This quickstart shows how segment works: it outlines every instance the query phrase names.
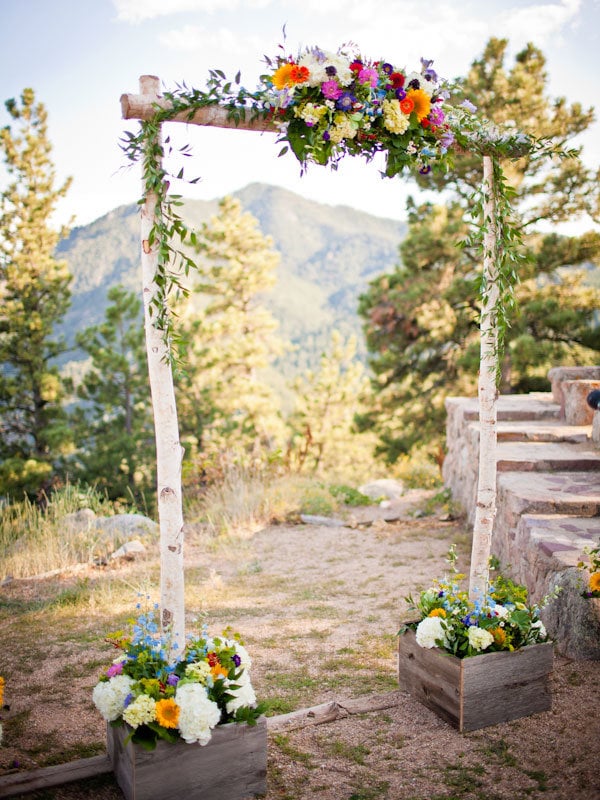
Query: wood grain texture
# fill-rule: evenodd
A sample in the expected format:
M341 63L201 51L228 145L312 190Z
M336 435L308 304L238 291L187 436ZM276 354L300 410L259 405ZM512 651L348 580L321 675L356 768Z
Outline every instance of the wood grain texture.
M184 798L188 800L244 800L266 792L267 744L267 727L265 718L261 718L254 727L243 724L234 724L219 726L213 730L211 739L207 745L179 743L175 745L159 741L155 750L150 752L130 743L123 745L128 733L126 727L107 728L108 748L116 778L127 800L180 800Z
M27 793L49 788L76 781L112 772L112 765L107 755L102 755L35 770L5 775L0 777L0 797L5 798L19 796Z
M553 643L548 643L529 646L518 651L489 653L463 659L459 659L436 648L426 649L417 645L414 631L410 630L399 637L399 686L437 714L462 732L474 730L551 709L549 679L553 662Z

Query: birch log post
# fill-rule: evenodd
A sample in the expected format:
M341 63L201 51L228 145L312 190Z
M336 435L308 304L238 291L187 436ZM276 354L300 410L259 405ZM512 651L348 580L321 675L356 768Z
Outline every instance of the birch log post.
M482 601L486 598L489 581L489 560L491 552L492 531L496 512L497 448L497 399L498 393L496 380L498 357L497 307L499 296L497 281L497 233L495 221L494 182L493 164L490 156L484 155L483 160L483 214L484 218L482 310L480 324L480 363L478 387L479 409L479 461L478 484L470 570L469 595L473 602Z
M153 317L153 300L157 292L155 277L158 265L157 242L150 243L150 233L159 212L156 193L145 193L141 214L141 254L144 318L149 377L155 429L157 464L157 498L160 529L160 597L162 630L170 635L172 644L176 643L180 653L185 643L184 572L183 553L183 523L181 469L183 452L180 442L173 378L168 349L163 332L156 327ZM159 80L153 76L141 76L140 91L150 105L158 96Z

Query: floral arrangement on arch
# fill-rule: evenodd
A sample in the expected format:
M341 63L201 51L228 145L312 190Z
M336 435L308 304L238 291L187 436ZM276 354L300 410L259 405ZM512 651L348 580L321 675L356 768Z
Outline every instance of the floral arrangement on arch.
M342 46L335 54L316 47L308 48L296 57L280 55L274 60L265 58L272 71L260 77L265 88L264 103L273 121L280 129L280 141L285 141L303 165L310 161L334 166L346 154L365 156L370 161L379 150L386 154L385 176L392 177L408 167L426 175L433 168L447 168L451 160L450 148L455 138L446 117L448 109L443 104L450 94L432 66L432 61L421 59L421 71L412 71L384 60L373 61L362 56L351 46Z
M170 663L168 659L169 641L160 634L157 620L158 604L153 611L141 614L132 624L132 633L129 637L121 631L112 634L106 639L121 651L94 687L92 698L101 715L113 725L127 725L131 730L128 739L148 750L154 749L159 738L172 743L182 740L188 743L209 744L213 727L231 722L245 722L253 726L263 711L262 705L257 704L249 673L251 660L238 634L227 631L220 637L211 637L204 626L200 636L190 635L180 659Z
M527 589L500 575L490 584L487 597L481 602L471 600L461 584L465 576L457 571L455 548L451 547L448 559L451 565L451 575L435 581L432 587L422 592L416 602L412 597L407 598L411 609L420 612L420 621L408 624L400 630L400 634L412 627L415 631L417 644L424 648L439 648L459 658L474 656L484 652L513 651L529 645L548 641L547 632L539 616L540 606L527 604Z

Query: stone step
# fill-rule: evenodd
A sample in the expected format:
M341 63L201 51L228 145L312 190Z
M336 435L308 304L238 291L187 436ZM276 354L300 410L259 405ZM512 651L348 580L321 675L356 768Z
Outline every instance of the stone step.
M567 425L563 420L553 420L539 421L534 424L529 420L507 420L497 422L497 432L498 442L517 441L586 443L591 437L591 425L573 426ZM479 423L471 423L477 425Z
M554 570L570 567L576 567L580 561L587 561L584 552L584 548L592 548L600 544L600 519L593 517L584 517L559 514L526 514L521 517L519 524L519 531L524 542L530 543L540 550L545 556L555 562L552 566Z
M579 471L600 470L600 450L583 443L579 444L561 442L535 441L516 442L512 441L499 441L497 448L497 468L499 472L515 471L520 472L532 472Z
M520 516L527 514L563 514L585 517L596 517L600 515L600 471L591 471L535 472L524 473L514 472L503 472L498 474L498 493L497 497L498 521L506 531L516 530ZM600 519L598 525L600 529Z
M528 394L516 395L499 395L497 402L497 417L499 421L514 420L529 420L533 421L554 419L558 420L560 415L560 405L555 402L551 393L537 392ZM479 419L479 403L478 398L449 398L447 404L454 400L459 400L463 409L464 420L475 421Z

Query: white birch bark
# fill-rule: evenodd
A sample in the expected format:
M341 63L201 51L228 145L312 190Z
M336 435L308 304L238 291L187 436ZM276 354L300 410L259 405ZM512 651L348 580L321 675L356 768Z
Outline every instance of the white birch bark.
M495 225L495 212L493 194L493 168L491 156L483 156L484 223L485 227L484 239L482 311L480 323L481 348L478 390L479 406L479 464L475 519L473 533L469 589L469 597L473 602L482 601L486 598L489 581L489 558L491 553L492 533L496 510L497 446L497 398L496 371L498 355L497 305L499 297L497 282L497 233Z
M157 242L150 246L149 237L158 210L156 194L148 193L145 197L141 213L141 254L144 318L149 377L155 428L157 463L157 498L160 532L160 591L161 621L163 632L168 633L180 652L185 644L184 572L183 555L183 523L181 469L183 451L180 442L172 371L168 356L168 346L161 331L155 327L152 311L152 302L158 289L154 280L158 265ZM140 91L151 103L158 93L159 80L151 75L140 78ZM170 656L175 659L177 652L172 650Z

